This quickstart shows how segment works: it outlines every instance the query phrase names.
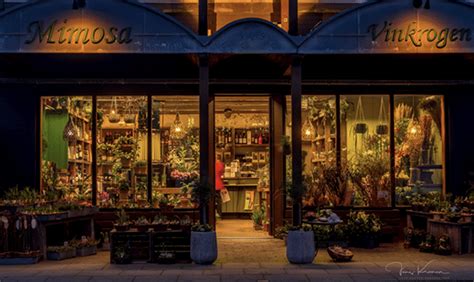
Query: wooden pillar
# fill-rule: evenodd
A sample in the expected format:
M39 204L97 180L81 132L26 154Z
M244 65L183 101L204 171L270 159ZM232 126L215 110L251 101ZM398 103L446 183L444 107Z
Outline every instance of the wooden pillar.
M285 169L285 159L286 157L283 151L282 137L285 135L285 108L286 100L284 94L279 94L271 97L270 104L271 129L270 148L271 173L270 184L270 193L271 209L269 214L271 215L270 226L270 235L274 234L276 228L283 225L283 220L285 208Z
M153 185L152 179L153 173L152 161L153 155L152 136L153 132L152 128L153 110L153 99L152 95L148 95L147 100L148 100L147 107L147 133L148 131L147 138L147 197L150 204L153 205L152 193Z
M297 189L302 189L303 182L302 175L302 138L301 134L302 126L302 119L301 115L302 109L302 58L299 56L294 56L292 61L291 72L291 94L292 102L291 100L292 110L292 152L292 164L293 168L292 173L292 185ZM300 225L302 221L302 198L299 197L293 201L293 225Z
M389 127L390 135L390 176L391 198L391 206L393 209L396 205L396 193L395 189L396 187L395 164L395 127L394 112L395 106L394 95L390 93L389 100L389 106L390 112L389 116L390 120L390 129Z
M198 34L200 35L207 36L208 32L208 0L199 0L198 7L199 12L198 13Z
M91 169L92 167L92 205L96 206L97 204L97 96L93 94L92 99L92 118L91 122L92 128L92 144L91 148L92 162Z
M209 89L209 72L208 55L199 55L199 93L200 97L199 101L200 125L200 175L201 181L205 181L214 184L215 180L215 168L214 145L214 100ZM215 224L215 190L214 188L209 204L200 208L200 219L201 223Z
M288 27L288 31L290 35L298 35L298 1L296 0L288 0L289 2L289 6L288 15L289 15L288 22L289 20Z

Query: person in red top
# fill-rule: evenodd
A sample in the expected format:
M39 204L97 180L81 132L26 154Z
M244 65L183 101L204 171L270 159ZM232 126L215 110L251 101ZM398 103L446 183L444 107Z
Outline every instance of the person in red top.
M225 189L223 180L222 178L224 174L225 170L225 166L223 162L217 158L216 157L215 168L215 179L216 199L216 209L218 216L222 218L222 200L220 192L221 190Z

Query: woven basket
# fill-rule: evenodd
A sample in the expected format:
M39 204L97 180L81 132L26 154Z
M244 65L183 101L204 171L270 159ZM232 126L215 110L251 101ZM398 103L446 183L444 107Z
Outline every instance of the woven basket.
M346 262L350 261L353 257L353 253L349 250L342 248L336 248L336 246L332 246L327 248L328 253L333 260L337 262Z

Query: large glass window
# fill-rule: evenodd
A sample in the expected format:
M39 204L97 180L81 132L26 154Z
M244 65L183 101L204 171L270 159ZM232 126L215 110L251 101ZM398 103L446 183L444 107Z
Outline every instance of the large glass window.
M209 2L208 17L209 29L210 33L214 33L226 25L234 21L245 18L258 18L266 20L282 26L281 14L282 4L278 1L271 0L261 1L257 1L243 0L239 1L225 0L215 0ZM288 23L287 19L288 15L286 15L286 20L284 24Z
M190 200L191 184L199 179L199 97L195 96L153 96L153 103L152 130L152 141L153 147L152 154L153 170L152 181L152 201L154 206L164 208L172 206L176 208L189 208L193 206Z
M336 158L336 101L335 96L330 96L320 95L316 96L310 95L305 95L302 99L302 132L303 178L307 188L307 192L303 203L308 206L339 206L346 202L346 182L340 181L342 177L338 172L338 164Z
M390 136L389 95L352 95L350 96L341 96L340 102L341 116L341 167L349 176L348 194L352 194L351 205L358 206L385 207L391 205L390 160Z
M169 1L163 0L140 0L139 2L145 3L153 7L158 9L165 14L171 16L177 20L181 23L197 33L198 29L198 20L199 16L198 11L198 0Z
M361 4L367 2L367 0L321 0L317 1L311 0L298 0L298 25L299 33L304 35L310 32L315 28L321 24L327 21L334 16L346 10Z
M52 97L42 97L41 102L42 114L41 127L42 137L41 141L42 149L41 190L43 194L49 200L57 200L66 198L70 200L85 201L90 202L91 198L91 179L92 161L91 146L92 142L91 137L91 114L92 108L91 97L77 96L73 97L61 96L56 96Z
M97 103L97 204L102 207L148 207L147 189L147 97L143 96L97 96Z
M395 125L395 147L396 151L395 158L396 200L397 205L407 205L411 203L417 195L422 196L427 193L436 194L442 193L443 181L443 144L442 135L443 129L442 96L430 95L395 95L395 111L394 115Z

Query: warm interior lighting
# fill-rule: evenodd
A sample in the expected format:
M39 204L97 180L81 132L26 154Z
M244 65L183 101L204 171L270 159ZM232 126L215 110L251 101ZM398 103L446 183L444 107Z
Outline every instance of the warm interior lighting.
M305 140L312 140L314 137L314 129L312 125L312 124L309 119L306 119L306 120L302 127L302 131L303 135L302 138Z
M180 117L179 113L177 113L175 119L175 120L171 126L170 131L170 137L174 139L180 139L184 137L185 133L182 122L180 121Z

